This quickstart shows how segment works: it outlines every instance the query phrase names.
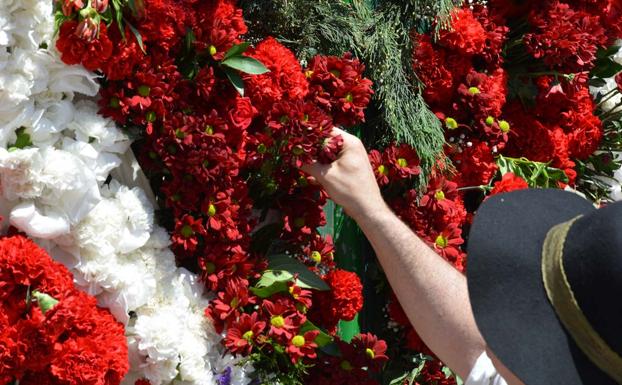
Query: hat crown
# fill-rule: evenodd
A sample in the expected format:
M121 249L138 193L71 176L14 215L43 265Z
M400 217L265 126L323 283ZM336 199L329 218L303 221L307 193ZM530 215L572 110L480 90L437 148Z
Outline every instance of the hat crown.
M564 246L563 257L564 268L569 282L575 297L581 309L593 328L612 349L622 356L622 201L589 213L575 222L568 233Z

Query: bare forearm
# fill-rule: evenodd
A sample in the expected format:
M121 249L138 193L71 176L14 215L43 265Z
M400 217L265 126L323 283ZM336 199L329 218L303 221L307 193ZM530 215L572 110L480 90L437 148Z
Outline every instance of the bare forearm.
M373 246L392 287L411 322L423 340L443 361L463 378L467 376L475 361L486 345L475 324L470 305L465 277L452 266L439 256L420 239L398 218L387 207L364 213L355 218Z

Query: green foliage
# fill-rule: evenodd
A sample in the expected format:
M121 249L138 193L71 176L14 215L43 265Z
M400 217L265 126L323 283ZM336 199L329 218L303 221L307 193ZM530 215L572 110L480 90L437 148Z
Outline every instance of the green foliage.
M26 148L33 145L30 135L26 131L26 127L22 127L15 131L16 135L16 139L15 143L9 145L8 147L9 151Z
M424 172L428 170L442 151L444 141L443 130L437 118L428 108L421 95L421 85L412 68L412 44L410 36L412 31L429 31L434 17L438 17L439 24L446 26L450 10L459 2L455 0L366 0L339 1L323 0L312 2L300 0L242 0L241 5L245 10L251 32L250 40L256 42L267 36L274 36L294 50L303 64L310 58L319 53L327 55L340 55L349 51L364 62L367 67L366 75L374 81L375 94L367 114L367 122L361 128L364 141L373 145L382 145L394 141L410 144L416 148L422 160Z
M290 255L282 254L268 257L269 262L268 267L268 272L280 272L280 278L276 279L281 281L286 280L285 276L289 275L291 280L294 276L297 277L297 284L302 288L319 290L324 291L330 289L326 283L317 275L309 270L308 267Z
M558 188L558 182L568 183L568 178L564 172L560 169L551 167L546 163L531 161L525 158L517 158L505 157L500 155L497 159L497 163L501 175L511 172L527 181L528 185L533 188Z

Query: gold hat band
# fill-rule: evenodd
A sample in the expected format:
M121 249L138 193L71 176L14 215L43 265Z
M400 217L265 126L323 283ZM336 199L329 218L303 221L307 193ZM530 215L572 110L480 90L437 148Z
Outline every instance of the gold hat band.
M570 228L581 216L566 222L562 223L552 228L548 233L543 245L541 266L544 285L549 299L559 318L577 345L590 360L605 373L615 380L618 384L622 384L622 357L607 344L594 329L579 306L565 272L563 262L563 253L565 241Z

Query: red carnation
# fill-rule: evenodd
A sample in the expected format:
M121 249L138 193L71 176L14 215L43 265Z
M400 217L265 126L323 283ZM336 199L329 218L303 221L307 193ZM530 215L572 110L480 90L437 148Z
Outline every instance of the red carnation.
M271 71L262 75L251 75L245 76L245 90L257 108L264 111L270 109L274 103L281 101L282 99L295 100L299 100L306 96L308 89L308 81L305 76L299 63L292 51L287 48L270 36L249 52L250 56L254 57L266 66Z
M471 10L467 8L460 8L453 11L450 24L452 29L442 30L439 39L439 44L447 49L451 52L468 55L478 54L482 52L486 43L486 32L478 20L474 16Z
M527 183L523 178L519 177L509 171L508 173L504 174L501 180L494 183L494 185L490 195L494 195L513 191L517 190L526 189L529 187Z
M92 71L100 69L110 58L113 51L113 45L108 36L108 32L105 22L99 23L99 34L94 38L89 40L79 37L77 33L78 22L74 20L70 20L63 23L60 29L59 37L56 43L56 47L61 54L61 59L67 64L81 64L86 68Z
M330 332L334 333L339 320L352 320L361 309L363 305L362 284L357 274L355 273L337 269L325 275L324 279L331 289L330 291L316 292L313 301L315 304L309 316L312 320L316 321Z
M535 58L543 60L546 65L569 72L580 72L589 69L596 57L596 53L599 47L604 47L608 39L599 17L584 11L576 11L567 4L554 1L544 11L540 9L534 10L530 16L529 21L535 28L536 32L525 34L524 40L528 50Z

